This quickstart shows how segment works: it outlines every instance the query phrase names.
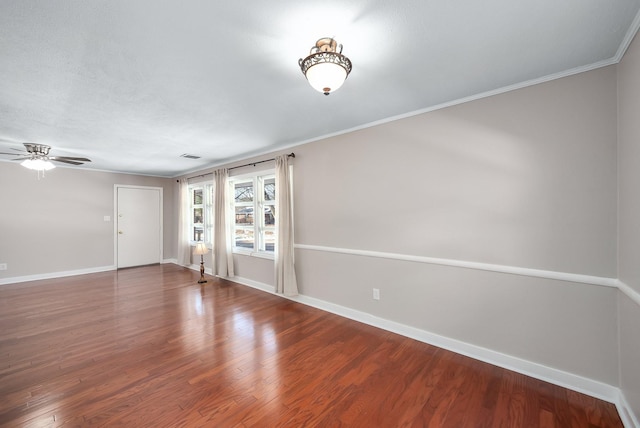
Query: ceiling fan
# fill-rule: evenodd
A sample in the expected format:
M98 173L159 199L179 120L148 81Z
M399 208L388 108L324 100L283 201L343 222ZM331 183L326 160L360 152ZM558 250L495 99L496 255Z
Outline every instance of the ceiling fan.
M73 165L81 165L86 162L91 162L89 158L81 157L55 156L48 156L51 149L50 146L42 144L23 143L26 149L26 152L18 149L13 149L22 153L14 153L0 152L1 155L22 156L11 160L14 161L23 161L21 164L28 168L39 170L47 170L52 168L55 166L49 161L60 162Z

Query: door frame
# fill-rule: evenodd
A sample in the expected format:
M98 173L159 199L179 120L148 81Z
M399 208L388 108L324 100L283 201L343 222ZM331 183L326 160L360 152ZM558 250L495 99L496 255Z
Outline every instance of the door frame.
M160 263L164 263L163 245L164 247L163 238L163 187L158 187L148 186L128 185L114 184L114 227L113 231L114 235L114 265L116 269L119 269L118 262L118 188L126 188L148 190L159 190L159 195L159 249Z

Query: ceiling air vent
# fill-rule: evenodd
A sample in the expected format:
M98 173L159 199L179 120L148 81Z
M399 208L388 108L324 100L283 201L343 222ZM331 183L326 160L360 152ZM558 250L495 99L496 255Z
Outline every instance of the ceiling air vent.
M185 153L185 154L180 155L180 157L191 159L200 159L200 156L198 156L190 154Z

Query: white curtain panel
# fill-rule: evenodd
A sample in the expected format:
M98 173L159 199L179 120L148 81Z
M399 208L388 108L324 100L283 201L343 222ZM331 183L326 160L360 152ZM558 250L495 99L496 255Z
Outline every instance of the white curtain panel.
M275 180L276 190L276 199L277 213L276 217L277 239L275 250L275 285L276 292L289 296L293 296L298 295L298 290L294 264L294 232L293 209L292 174L288 159L288 155L282 155L275 158L276 174Z
M233 277L234 273L231 236L229 232L229 220L231 217L229 213L230 195L228 177L228 169L219 169L214 172L214 214L213 223L214 227L213 236L213 245L212 258L213 274L222 277Z
M187 266L191 264L190 237L189 224L190 226L190 196L188 186L188 180L185 178L181 178L179 184L179 220L177 261L179 265Z

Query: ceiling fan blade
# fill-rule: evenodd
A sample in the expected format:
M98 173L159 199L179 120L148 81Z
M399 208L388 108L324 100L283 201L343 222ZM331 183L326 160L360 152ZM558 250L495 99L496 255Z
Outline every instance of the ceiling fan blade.
M87 158L79 157L56 156L55 156L53 157L49 157L50 160L57 160L62 161L66 160L84 162L91 162L91 160Z
M11 161L20 161L24 160L31 159L30 155L29 157L23 157L19 158L11 159Z
M19 156L22 154L16 153L12 153L0 152L0 155L6 155Z
M48 159L57 162L61 162L74 165L82 165L83 163L84 162L79 162L62 158L50 158Z

